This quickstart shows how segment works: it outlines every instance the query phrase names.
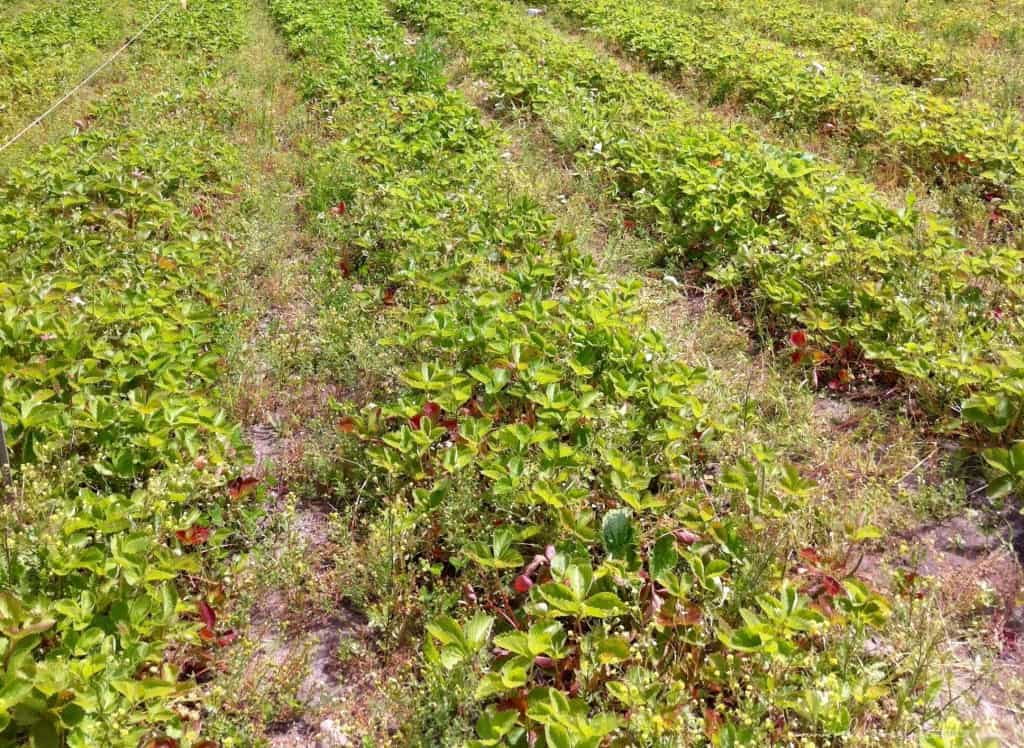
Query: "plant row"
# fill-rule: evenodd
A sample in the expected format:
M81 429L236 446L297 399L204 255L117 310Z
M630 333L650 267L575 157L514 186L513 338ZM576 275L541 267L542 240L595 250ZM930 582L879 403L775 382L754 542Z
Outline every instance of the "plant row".
M383 587L371 595L392 595L391 608L427 618L422 676L425 693L409 735L424 745L468 745L563 746L776 743L835 739L869 727L887 697L924 703L897 661L864 655L864 639L886 625L890 605L835 560L806 551L802 565L789 564L781 530L788 512L815 494L815 486L763 448L717 477L709 470L721 434L736 427L741 407L712 414L697 392L708 374L676 360L639 311L637 283L607 278L528 196L510 192L502 167L506 142L444 78L445 55L425 37L413 43L378 3L347 0L271 0L271 10L304 72L305 90L336 142L318 154L307 207L333 268L325 280L325 298L346 297L391 330L381 343L403 368L359 407L342 403L338 429L355 443L344 462L366 524L360 542L388 568ZM504 27L500 13L480 30ZM475 8L466 14L466 25L479 24Z
M1024 4L1017 0L1004 0L973 6L929 0L888 0L868 3L828 0L828 5L847 11L897 25L931 39L936 39L961 48L972 45L983 52L1003 50L1018 53L1024 51Z
M926 87L942 92L958 93L963 91L971 76L971 66L962 54L946 45L925 39L914 33L864 16L809 7L798 0L783 2L741 2L737 0L676 0L672 5L691 15L713 14L719 19L736 26L755 30L788 45L822 50L836 58L855 65L861 65L907 84Z
M922 221L912 208L890 210L865 184L808 155L768 146L740 127L727 128L687 112L655 82L642 75L623 72L619 66L504 3L488 0L459 6L445 0L402 3L405 16L448 39L465 53L475 72L485 78L494 107L530 110L548 129L560 147L609 180L619 196L662 229L678 260L699 263L725 287L749 293L766 304L785 328L801 327L799 361L822 371L834 388L845 388L861 355L904 376L940 416L948 406L981 428L985 439L1010 439L1019 433L1022 402L1020 252L1010 249L967 250L948 227L930 218Z
M819 62L799 55L795 50L706 15L684 13L663 3L561 0L555 4L584 22L590 28L658 69L690 82L711 101L736 100L776 124L804 131L819 132L842 141L851 151L875 164L892 165L915 174L923 183L952 194L961 211L974 211L986 205L990 218L1016 226L1020 221L1020 192L1024 183L1024 123L1014 114L1002 114L980 102L948 99L914 88L878 84L859 71L846 69L830 61Z
M210 577L237 512L233 504L250 486L245 483L226 484L240 437L216 403L218 275L233 249L207 227L209 212L234 180L237 163L224 133L231 116L230 102L209 94L217 86L216 55L239 43L243 3L236 0L192 0L186 10L174 8L121 64L130 68L124 82L91 108L81 131L41 148L0 180L0 405L15 481L3 504L4 553L0 563L0 651L4 665L0 702L0 743L39 746L177 746L189 721L180 704L195 678L209 676L212 651L232 638L216 621L217 592ZM151 15L164 3L146 0L138 8ZM155 67L159 68L160 89L150 89Z
M85 59L91 54L114 43L125 30L125 17L118 3L48 3L17 15L9 21L0 20L0 70L4 71L0 79L0 138L5 139L25 123L21 121L42 112L64 89L74 83L72 79Z

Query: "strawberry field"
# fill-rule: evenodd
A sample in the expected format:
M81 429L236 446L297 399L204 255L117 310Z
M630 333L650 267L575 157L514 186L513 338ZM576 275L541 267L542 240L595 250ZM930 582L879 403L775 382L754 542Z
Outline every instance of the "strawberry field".
M559 0L537 8L508 0L119 0L104 5L11 0L0 5L0 137L7 139L103 62L111 62L26 136L0 153L0 418L3 425L0 578L0 746L194 748L257 746L506 746L518 748L645 746L997 746L1024 740L1024 575L1020 567L1024 481L1024 129L1017 87L1016 0L996 0L965 19L944 0L870 5L837 1Z

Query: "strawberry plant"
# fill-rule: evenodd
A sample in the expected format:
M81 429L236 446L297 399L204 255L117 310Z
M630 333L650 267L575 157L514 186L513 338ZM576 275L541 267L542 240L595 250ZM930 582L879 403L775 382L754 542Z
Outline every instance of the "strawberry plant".
M816 486L765 448L721 474L710 471L719 438L735 428L742 406L712 413L698 393L708 373L671 357L663 339L648 329L638 298L639 283L605 276L539 205L509 191L502 175L503 137L439 74L443 60L427 39L409 44L405 31L375 2L272 0L271 9L302 69L311 106L340 140L318 154L307 207L327 245L328 288L346 288L369 315L388 317L388 335L382 342L404 366L363 404L338 403L340 438L348 445L346 482L360 487L358 503L370 508L366 542L387 556L388 591L370 606L402 618L401 630L422 629L423 679L440 693L467 694L421 705L449 731L442 735L411 730L419 740L446 745L460 723L473 732L472 745L598 746L608 744L673 744L687 736L765 744L805 737L837 741L872 721L892 684L905 677L896 661L860 656L865 639L887 626L889 603L837 561L796 569L773 543L784 520L815 492ZM840 669L827 651L857 652ZM515 92L526 101L531 78Z
M592 3L562 0L557 5L655 68L684 79L697 78L713 100L735 99L767 118L796 129L825 130L845 137L854 149L868 153L871 160L901 164L915 172L926 185L936 184L944 188L957 181L970 180L974 203L996 202L1000 215L1017 225L1024 163L1021 159L1024 125L1019 118L973 101L954 101L915 89L876 84L864 75L832 63L812 63L784 45L766 40L704 14L690 15L661 4L631 5L610 0Z
M45 146L5 173L0 185L0 415L6 428L16 486L4 507L5 543L0 601L0 651L4 659L0 743L44 746L178 744L189 735L179 705L197 678L208 675L213 649L230 644L232 632L218 625L208 586L237 516L227 484L242 443L237 429L219 408L213 387L222 350L213 325L221 296L216 272L232 249L205 224L195 206L218 200L229 188L238 165L222 129L230 105L209 98L204 88L215 74L207 54L237 44L241 4L232 0L193 0L187 22L170 13L153 27L148 54L163 46L167 91L141 89L130 78L90 108L89 126ZM150 16L161 3L141 3Z
M949 225L915 210L912 203L897 211L890 208L865 185L810 155L771 147L741 128L725 128L694 113L650 78L622 71L619 66L503 4L482 0L474 13L441 0L401 4L402 12L428 29L444 34L468 54L476 72L490 81L491 104L498 109L528 109L548 128L554 139L582 165L607 178L617 193L662 229L678 258L698 264L722 286L752 293L771 310L783 329L801 328L808 337L810 361L818 351L836 364L823 383L845 388L853 379L847 365L864 357L904 377L939 416L963 415L966 429L977 429L976 413L1003 409L1014 415L1022 410L1016 351L1020 333L1019 250L999 246L969 252ZM1006 440L1015 436L1015 416L985 439Z
M25 120L40 113L47 103L76 82L73 78L81 64L97 51L113 45L124 28L123 8L117 3L93 4L59 3L45 3L7 19L0 19L0 67L5 71L0 83L0 135L5 139L23 125Z
M869 68L911 85L929 87L938 91L961 92L974 72L969 62L962 53L897 27L882 23L870 17L833 11L823 7L809 9L794 2L764 2L742 3L731 0L674 0L673 6L687 13L712 14L734 26L753 29L790 46L819 49L833 57Z

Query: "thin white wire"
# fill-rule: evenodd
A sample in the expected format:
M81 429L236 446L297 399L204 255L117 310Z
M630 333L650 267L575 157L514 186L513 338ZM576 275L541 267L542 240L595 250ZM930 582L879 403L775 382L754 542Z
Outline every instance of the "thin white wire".
M0 154L14 144L51 114L62 104L70 98L108 66L146 31L174 4L175 0L169 0L158 12L104 62L73 88L66 93L45 111L7 141L0 148Z

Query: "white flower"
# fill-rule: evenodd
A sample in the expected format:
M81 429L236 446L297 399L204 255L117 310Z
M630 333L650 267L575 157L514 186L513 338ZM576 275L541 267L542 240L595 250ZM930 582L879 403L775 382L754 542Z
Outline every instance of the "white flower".
M603 150L603 144L600 142L598 142L594 144L593 149L593 153L597 154L601 154Z

